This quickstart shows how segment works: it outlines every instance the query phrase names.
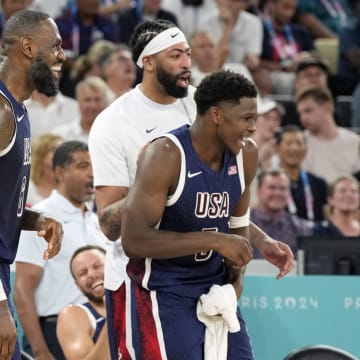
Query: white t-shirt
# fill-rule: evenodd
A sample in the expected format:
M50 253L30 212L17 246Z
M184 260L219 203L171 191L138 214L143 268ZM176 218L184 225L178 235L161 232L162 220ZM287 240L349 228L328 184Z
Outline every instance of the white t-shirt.
M257 16L245 11L241 11L238 17L232 32L230 42L230 51L226 62L243 62L246 55L261 55L262 50L263 30L263 26L261 21ZM219 42L223 33L223 23L219 16L219 10L214 11L206 17L200 18L199 29L207 32L212 38L215 43Z
M324 178L329 184L341 175L349 175L360 171L360 136L351 130L340 127L338 135L334 138L329 140L319 139L311 134L306 129L305 134L307 138L307 142L308 148L306 156L303 163L303 168L307 171Z
M59 125L71 123L78 120L80 116L79 111L78 102L74 99L63 95L60 93L53 99L55 100L46 107L45 107L40 103L31 99L27 99L24 103L28 112L31 125L31 135L33 139L43 134L49 133L53 133L53 129Z
M58 254L53 258L47 261L42 258L44 250L47 248L47 244L43 238L37 236L36 231L22 231L20 237L19 245L17 255L15 261L33 264L44 269L35 293L35 299L38 315L42 316L57 315L67 304L87 302L87 298L78 289L70 272L69 265L70 259L76 249L82 246L93 244L105 247L109 241L103 234L99 226L97 215L93 211L89 210L83 215L80 209L74 206L64 197L54 189L50 196L37 204L32 208L42 211L61 222L63 227L64 233L61 248Z
M174 103L167 105L162 105L151 100L143 94L139 86L117 99L97 117L91 129L89 137L89 147L93 168L95 186L113 186L130 187L134 180L136 172L138 154L143 146L155 138L187 123L190 124L195 120L196 108L193 98L194 88L190 86L188 97L181 99L177 99ZM107 251L105 263L105 288L115 291L121 284L125 275L125 267L118 264L126 264L127 260L122 250L120 240L113 243L112 251Z

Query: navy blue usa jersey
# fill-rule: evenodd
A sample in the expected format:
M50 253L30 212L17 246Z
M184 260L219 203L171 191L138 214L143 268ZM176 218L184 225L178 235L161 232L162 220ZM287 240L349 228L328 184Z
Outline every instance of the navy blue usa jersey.
M30 170L31 157L30 126L28 116L26 109L15 100L4 84L0 80L0 96L4 97L9 103L12 108L15 126L15 132L10 144L7 148L0 152L0 245L0 262L12 263L16 254L21 227L22 217L26 201Z
M181 169L177 188L173 195L169 196L168 201L158 228L164 230L180 232L214 231L228 233L228 222L238 204L244 188L244 181L242 157L242 152L237 157L229 152L224 153L222 169L217 172L208 167L197 155L192 144L189 131L187 125L165 135L177 145L181 153ZM223 284L225 280L225 269L222 255L214 251L205 252L177 258L156 260L152 259L130 259L127 269L129 277L146 289L170 292L178 295L198 298L201 294L206 293L213 284Z

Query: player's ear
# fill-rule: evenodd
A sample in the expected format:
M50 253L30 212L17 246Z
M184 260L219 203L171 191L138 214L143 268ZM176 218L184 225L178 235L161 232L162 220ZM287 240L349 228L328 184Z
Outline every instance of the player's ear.
M29 58L33 58L34 56L34 45L33 40L31 37L27 36L23 36L22 38L21 36L20 43L21 49L25 56Z
M218 125L221 121L222 116L222 112L220 108L216 106L211 106L209 110L211 117L215 124Z
M153 72L154 66L154 62L151 56L146 56L144 57L143 58L143 69L147 69L146 70L151 72L152 70Z

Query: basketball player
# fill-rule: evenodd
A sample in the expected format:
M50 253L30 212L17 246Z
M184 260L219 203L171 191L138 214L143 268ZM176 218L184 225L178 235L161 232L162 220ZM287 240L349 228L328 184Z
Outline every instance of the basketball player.
M29 97L32 91L36 89L48 96L54 96L57 91L57 79L62 63L66 60L61 44L61 39L55 22L46 14L39 12L25 10L14 13L7 21L2 34L2 59L0 71L0 219L0 360L20 359L20 352L16 340L16 330L8 299L10 292L10 265L14 260L17 249L20 230L34 230L48 242L48 247L44 254L45 259L51 258L59 251L62 237L62 228L60 223L39 213L25 208L25 200L27 195L31 158L30 128L28 116L23 101Z
M118 342L121 330L117 324L117 317L120 311L119 288L124 279L125 273L124 262L127 261L121 253L120 232L123 207L128 191L134 180L139 152L145 144L157 137L184 124L191 124L196 117L196 108L193 98L194 88L189 86L191 62L191 52L190 47L183 33L171 23L159 20L155 22L147 21L137 27L130 44L132 48L134 60L143 73L143 79L141 84L116 100L98 116L94 123L89 136L89 148L93 165L97 207L101 226L106 236L115 243L112 249L107 251L105 266L105 282L109 333L110 347L113 359L117 357ZM268 237L256 227L252 225L250 231L255 244L261 248L267 259L280 268L279 277L283 276L293 268L293 256L289 248Z
M92 244L78 248L74 253L70 261L70 269L76 284L83 294L90 300L86 303L77 305L69 305L62 310L59 314L57 324L57 337L67 360L87 359L102 360L110 359L107 331L107 327L104 326L106 319L106 312L104 300L104 288L103 284L104 274L105 249Z
M190 128L186 125L175 130L150 144L140 160L136 178L128 194L122 220L122 245L129 258L127 273L130 279L121 286L123 297L124 309L131 309L131 314L119 319L125 335L121 337L119 351L122 359L181 359L200 360L204 358L204 326L197 318L197 303L201 295L208 293L212 285L233 284L233 297L239 298L241 291L241 267L247 264L253 256L249 238L249 186L257 170L257 147L249 138L256 129L255 120L257 115L256 90L254 85L239 74L223 71L209 76L201 82L195 94L198 116ZM228 336L227 359L248 360L254 358L245 325L237 308L241 330Z

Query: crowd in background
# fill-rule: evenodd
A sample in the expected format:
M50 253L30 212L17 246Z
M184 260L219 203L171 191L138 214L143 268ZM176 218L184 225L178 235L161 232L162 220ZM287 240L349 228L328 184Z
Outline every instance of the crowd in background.
M106 107L141 81L141 74L133 60L129 40L136 26L145 20L164 19L173 22L185 33L192 48L192 83L195 87L208 74L221 69L238 72L254 82L259 90L257 128L254 138L259 148L259 164L258 175L252 186L251 219L272 237L288 244L296 254L298 236L314 234L320 236L360 236L359 208L360 150L360 84L360 0L168 0L60 0L56 1L34 0L2 0L0 27L12 13L20 9L31 8L48 12L55 20L60 30L67 59L60 80L60 93L53 97L47 97L35 91L26 102L32 128L32 163L30 188L27 203L33 205L51 196L53 190L66 185L66 180L53 171L53 155L56 148L65 141L80 141L87 144L90 129L95 119ZM25 263L34 261L24 252L20 252L19 262ZM19 294L19 303L28 302L25 294ZM25 266L24 278L32 274ZM36 285L28 290L33 297ZM88 177L92 178L92 171L88 168ZM41 273L37 272L35 277L38 282ZM61 305L73 301L66 299Z

